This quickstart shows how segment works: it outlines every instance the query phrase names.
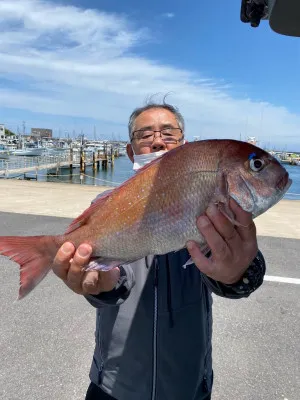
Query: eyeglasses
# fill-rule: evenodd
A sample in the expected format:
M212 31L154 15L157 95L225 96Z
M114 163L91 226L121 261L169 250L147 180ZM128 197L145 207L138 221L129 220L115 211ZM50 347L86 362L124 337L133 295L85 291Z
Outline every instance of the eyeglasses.
M136 140L140 143L144 145L151 145L153 142L155 138L155 132L159 132L161 139L167 144L176 144L183 140L183 136L179 138L179 134L183 131L179 128L165 128L161 130L148 130L150 129L142 130L137 130L133 132L131 141L135 139Z

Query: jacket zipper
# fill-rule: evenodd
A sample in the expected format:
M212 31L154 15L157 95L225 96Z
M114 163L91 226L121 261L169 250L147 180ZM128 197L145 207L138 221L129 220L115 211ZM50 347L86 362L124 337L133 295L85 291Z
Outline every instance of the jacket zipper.
M155 400L156 394L156 390L157 368L157 327L158 305L158 265L157 260L155 257L155 262L154 267L155 265L154 274L154 309L153 330L153 374L152 389L152 393L151 400Z
M207 379L207 362L208 354L206 354L204 362L204 370L203 385L203 389L205 392L209 392L208 384ZM205 295L205 299L207 314L207 319L209 319L209 305L208 294L206 290ZM208 342L209 334L209 325L207 320L207 330L206 328L207 334L207 340ZM209 343L207 342L207 353L208 351Z
M101 380L101 374L103 373L104 361L104 356L102 351L101 340L101 315L99 312L98 317L98 334L97 338L98 340L98 344L100 360L100 364L99 366L97 362L98 372L98 383L100 386Z

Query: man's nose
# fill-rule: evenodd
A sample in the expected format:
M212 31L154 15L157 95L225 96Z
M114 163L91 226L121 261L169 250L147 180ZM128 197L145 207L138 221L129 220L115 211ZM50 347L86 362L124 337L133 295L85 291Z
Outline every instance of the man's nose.
M166 149L166 145L165 143L160 136L156 136L153 141L151 147L151 148L154 152L164 150Z

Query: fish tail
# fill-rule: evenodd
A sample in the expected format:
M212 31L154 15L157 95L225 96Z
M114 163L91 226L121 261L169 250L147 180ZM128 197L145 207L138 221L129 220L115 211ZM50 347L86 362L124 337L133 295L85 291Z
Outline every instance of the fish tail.
M32 291L45 277L51 269L55 255L58 250L61 243L57 236L29 236L25 237L15 236L5 236L0 238L0 255L4 255L19 264L20 268L20 283L18 300L20 300Z

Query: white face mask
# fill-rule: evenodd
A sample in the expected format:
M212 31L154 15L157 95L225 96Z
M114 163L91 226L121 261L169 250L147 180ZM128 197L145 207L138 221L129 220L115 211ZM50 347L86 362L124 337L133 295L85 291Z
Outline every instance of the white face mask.
M138 155L134 154L134 159L133 170L136 171L140 169L142 167L155 159L168 151L169 150L162 150L160 151L151 153L143 154ZM185 140L183 140L183 144L185 144Z
M160 151L151 153L143 154L138 155L134 154L134 159L133 170L136 171L145 165L149 163L155 159L168 151L169 150L162 150Z

